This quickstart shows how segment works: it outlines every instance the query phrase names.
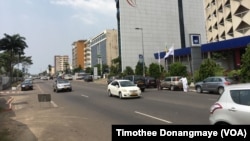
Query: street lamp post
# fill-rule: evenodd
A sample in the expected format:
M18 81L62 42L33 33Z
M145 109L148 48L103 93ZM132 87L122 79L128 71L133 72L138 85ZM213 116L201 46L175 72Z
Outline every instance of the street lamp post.
M143 75L145 78L145 67L144 62L145 64L144 55L144 47L143 34L143 28L141 28L138 27L134 29L137 30L141 30L142 44L142 53L143 57L142 60L142 64L143 66L142 65L143 69Z
M20 48L18 51L18 65L17 78L18 83L19 81L19 74L20 70L19 72L19 66L21 53Z

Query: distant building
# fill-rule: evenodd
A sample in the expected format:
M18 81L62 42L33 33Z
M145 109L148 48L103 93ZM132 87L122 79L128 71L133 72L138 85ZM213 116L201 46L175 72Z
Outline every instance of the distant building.
M54 56L54 61L55 73L61 72L65 72L66 69L70 69L69 60L69 59L68 55L64 55L60 56L61 55L58 55Z
M86 40L77 40L79 41L75 41L72 45L72 66L73 70L75 68L81 67L83 70L85 66L85 52L84 52L86 47L86 43L85 45Z
M112 60L117 58L119 56L118 53L119 53L117 41L117 30L113 29L109 29L104 31L98 35L90 39L87 46L90 47L87 49L91 49L91 53L86 55L90 55L91 61L90 59L91 65L92 67L98 64L106 64L110 67L112 64Z

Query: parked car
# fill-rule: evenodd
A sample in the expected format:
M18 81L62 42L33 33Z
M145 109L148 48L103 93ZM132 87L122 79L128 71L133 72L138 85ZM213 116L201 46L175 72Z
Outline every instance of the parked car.
M110 76L112 77L108 77L107 80L107 84L111 83L113 80L119 79L119 77L117 76Z
M211 106L210 110L210 114L209 118L210 124L215 125L236 125L240 124L249 125L250 123L250 83L244 83L246 84L242 84L228 85L224 87L224 91L216 102Z
M47 76L41 76L40 79L43 80L49 80L49 77Z
M67 80L73 80L73 76L70 74L65 74L63 78Z
M109 96L119 96L119 98L128 98L141 97L141 91L139 87L131 81L129 80L115 80L111 82L107 87L107 91Z
M70 81L65 79L56 79L53 84L53 90L54 92L65 91L72 91L72 86Z
M204 91L208 91L210 93L214 92L220 94L222 94L224 90L224 87L228 85L235 84L235 81L225 76L212 76L214 77L209 77L205 79L202 81L195 83L195 86L196 92L201 93Z
M25 79L21 84L21 91L28 90L33 90L33 81L29 79Z
M176 90L179 89L177 90L181 90L183 89L183 85L181 81L179 80L183 77L181 76L167 76L169 77L165 77L162 81L161 79L160 85L160 89L166 88L172 91Z
M141 90L143 93L145 90L146 86L145 82L145 78L143 76L139 75L128 75L123 78L123 79L132 81L132 82L138 86Z
M91 75L87 75L85 76L84 77L84 81L87 82L93 82L93 76Z
M157 87L157 83L155 78L154 77L150 77L149 76L145 77L145 82L146 88L156 88Z

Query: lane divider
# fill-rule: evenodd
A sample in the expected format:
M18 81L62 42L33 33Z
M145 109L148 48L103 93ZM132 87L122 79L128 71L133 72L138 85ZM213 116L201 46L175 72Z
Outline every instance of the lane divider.
M143 113L136 111L135 112L135 113L148 117L161 121L167 123L171 123L173 122L169 121L159 118L153 116Z
M89 97L86 95L80 95L87 98Z
M14 97L10 97L7 101L6 104L8 105L8 109L6 110L12 110L12 103L14 99Z

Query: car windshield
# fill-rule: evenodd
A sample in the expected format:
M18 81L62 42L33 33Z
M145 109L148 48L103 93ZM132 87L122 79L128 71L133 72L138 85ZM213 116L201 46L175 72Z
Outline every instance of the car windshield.
M136 86L135 85L133 82L129 81L121 81L120 84L122 87Z
M67 80L61 79L56 81L58 82L56 83L61 83L59 84L64 83L69 83L69 81Z
M30 80L26 80L22 83L28 84L26 83L31 83Z

